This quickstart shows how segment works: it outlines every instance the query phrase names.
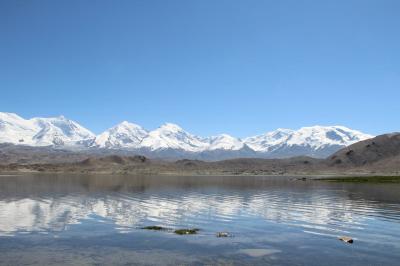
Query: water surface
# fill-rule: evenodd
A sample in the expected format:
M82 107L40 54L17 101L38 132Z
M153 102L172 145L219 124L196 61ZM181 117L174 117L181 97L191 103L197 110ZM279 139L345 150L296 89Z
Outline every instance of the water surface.
M400 260L400 184L365 184L335 183L316 181L299 181L294 178L246 177L165 177L33 175L29 176L0 176L0 264L9 265L96 264L117 265L136 264L159 265L320 265L397 265ZM185 228L201 228L197 235L179 236L170 231L148 231L140 228L149 225L157 225L172 229ZM351 236L356 241L351 245L339 241L338 236ZM215 234L220 231L230 232L234 237L217 238Z

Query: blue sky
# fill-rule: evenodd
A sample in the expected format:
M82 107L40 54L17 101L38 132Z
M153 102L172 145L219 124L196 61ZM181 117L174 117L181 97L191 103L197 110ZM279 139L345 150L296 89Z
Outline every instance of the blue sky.
M293 1L174 0L84 1L26 1L0 0L0 111L14 112L24 117L65 115L98 133L124 120L135 122L151 130L165 122L175 122L194 134L209 135L225 132L240 137L261 133L281 127L292 128L317 124L324 125L343 125L374 134L400 130L400 1L375 0Z

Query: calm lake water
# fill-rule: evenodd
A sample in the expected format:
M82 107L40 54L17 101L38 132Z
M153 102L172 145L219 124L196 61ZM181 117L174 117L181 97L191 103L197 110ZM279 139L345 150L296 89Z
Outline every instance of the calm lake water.
M299 181L292 178L244 177L143 177L121 176L0 176L0 265L50 265L57 264L82 265L93 264L116 265L142 264L151 265L375 265L400 265L400 184L364 184L332 183L317 181ZM148 231L139 228L150 225L157 225L173 229L184 228L201 228L197 235L177 235L170 231ZM338 240L338 236L352 236L355 244L348 244ZM214 235L220 231L230 232L234 237L218 238Z

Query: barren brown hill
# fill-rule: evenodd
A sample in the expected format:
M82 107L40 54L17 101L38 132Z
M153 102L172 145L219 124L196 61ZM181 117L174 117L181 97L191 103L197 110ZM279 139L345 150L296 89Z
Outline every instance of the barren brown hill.
M83 166L92 166L102 164L103 164L124 165L132 163L143 163L147 161L147 158L143 156L127 156L109 155L111 156L99 157L91 157L84 160L78 163L79 164Z
M358 167L364 167L372 170L374 166L380 169L400 169L400 133L393 133L378 136L374 138L359 142L349 146L337 152L328 158L327 159L328 166L334 166L343 168Z

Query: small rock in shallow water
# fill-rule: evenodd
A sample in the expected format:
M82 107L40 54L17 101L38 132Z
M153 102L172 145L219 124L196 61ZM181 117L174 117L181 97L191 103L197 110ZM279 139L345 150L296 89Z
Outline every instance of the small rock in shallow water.
M219 232L215 235L218 237L228 237L232 236L230 233L226 232Z
M353 239L349 237L343 236L338 238L340 239L339 240L343 241L344 242L352 244L353 243Z
M193 229L178 229L173 232L176 234L182 235L193 234L197 234L197 233L200 229L195 228Z

